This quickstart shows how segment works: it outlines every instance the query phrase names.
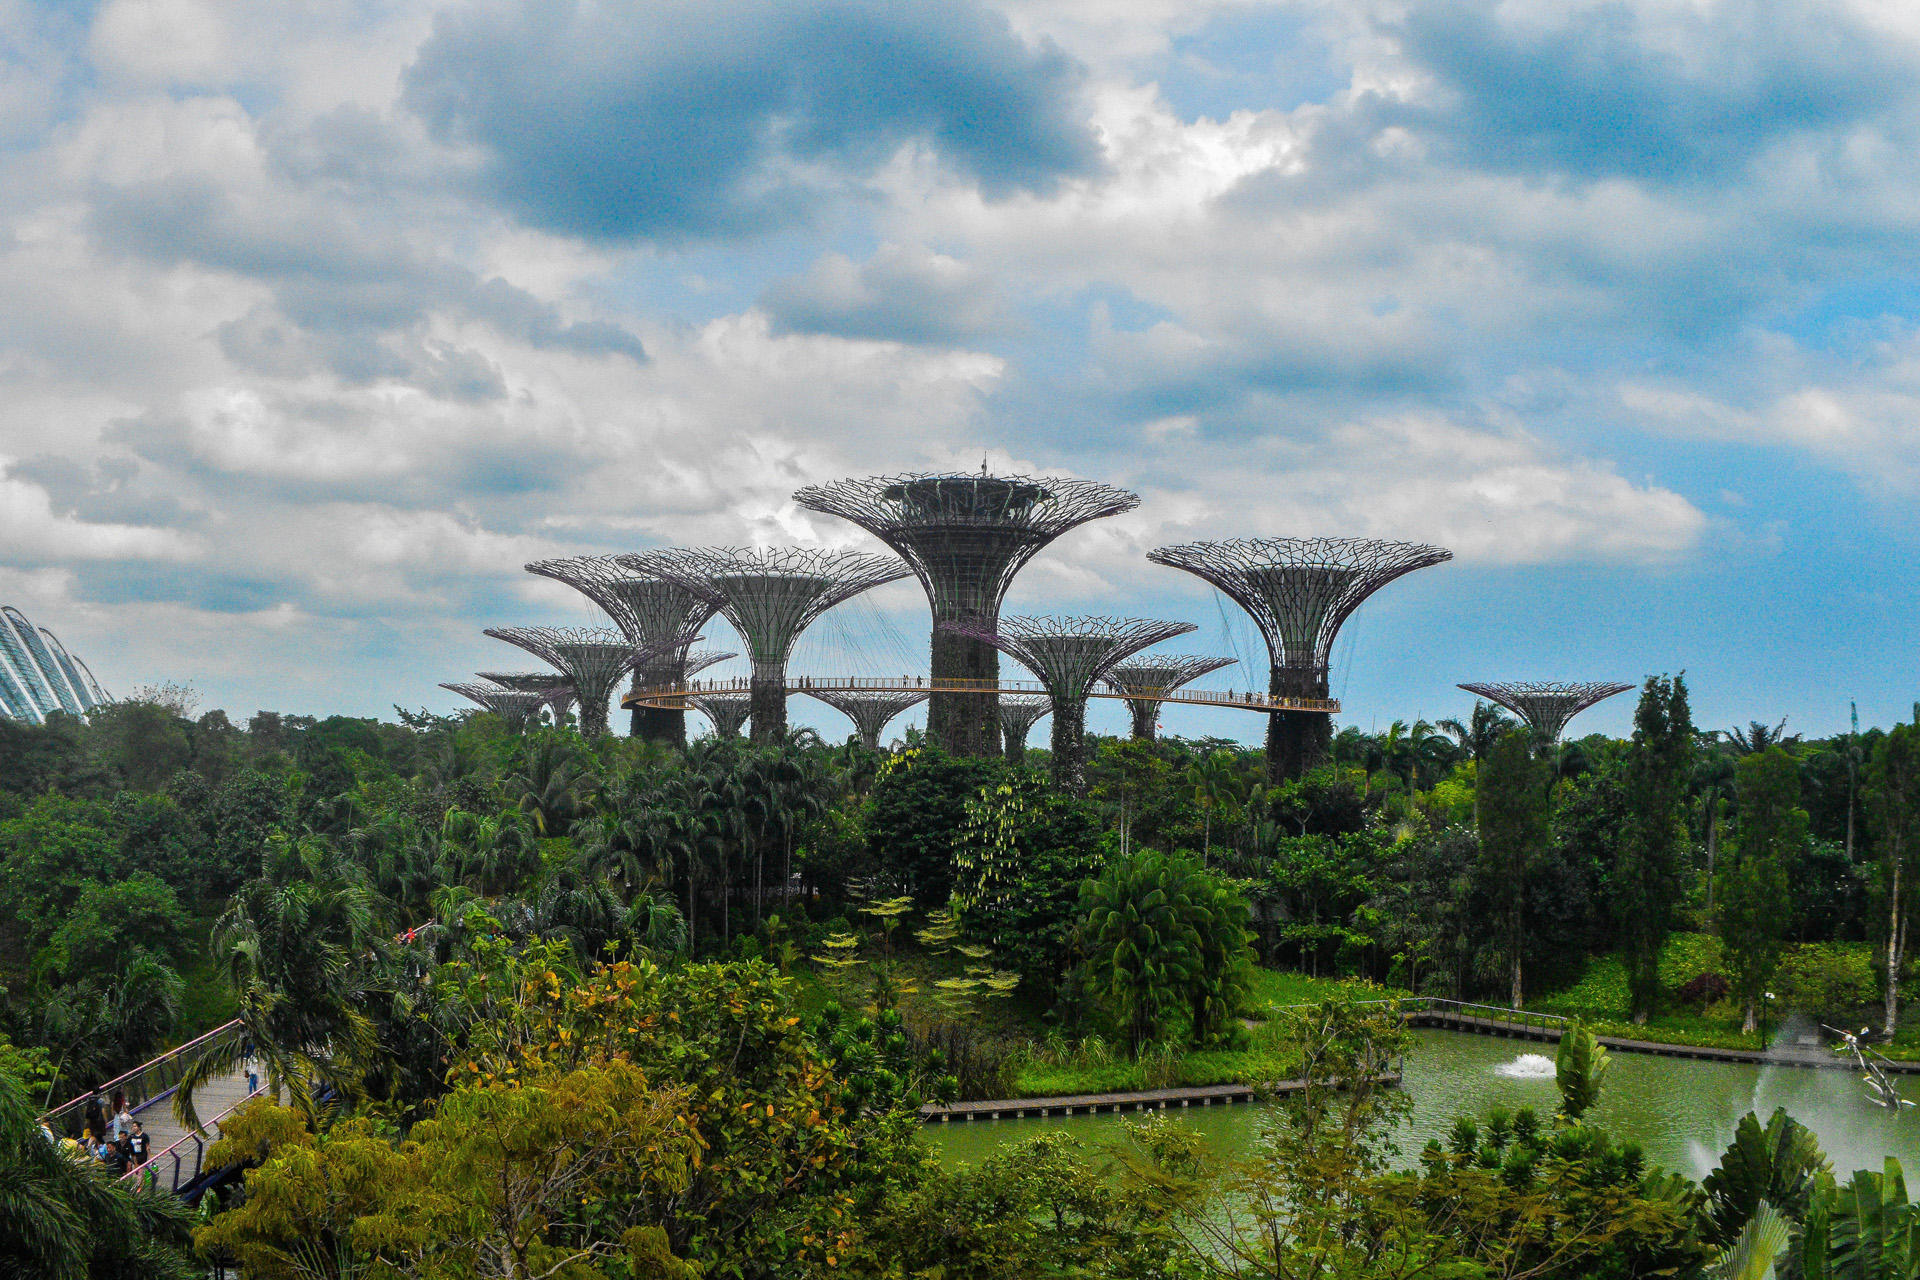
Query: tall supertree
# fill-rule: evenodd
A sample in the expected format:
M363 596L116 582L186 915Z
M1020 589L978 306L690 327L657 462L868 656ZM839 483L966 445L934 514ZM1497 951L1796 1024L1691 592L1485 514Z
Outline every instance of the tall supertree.
M712 599L657 575L636 571L632 565L613 556L583 556L535 561L524 566L527 571L561 581L585 594L602 608L639 651L653 655L635 666L633 688L681 684L694 673L688 666L688 647L718 608ZM632 736L684 746L686 739L684 708L634 707L629 723Z
M959 623L941 624L971 635L1018 660L1032 671L1046 688L1052 704L1052 772L1055 785L1078 795L1085 787L1085 703L1094 686L1117 664L1153 645L1197 629L1195 624L1162 620L1100 617L1009 617L1000 620L995 631Z
M1194 655L1148 655L1138 660L1116 665L1105 678L1105 683L1124 696L1132 716L1132 738L1139 740L1155 740L1158 711L1167 695L1202 675L1235 663L1236 659Z
M1270 694L1277 698L1328 700L1331 649L1340 627L1358 606L1376 590L1404 574L1450 560L1453 553L1435 546L1349 538L1273 538L1224 540L1158 548L1147 555L1150 561L1191 572L1212 584L1248 612L1261 630L1271 657ZM1275 782L1298 776L1325 757L1331 737L1330 716L1320 711L1284 710L1271 713L1267 741L1268 777Z
M440 686L467 698L500 717L507 725L510 733L523 734L529 722L547 702L547 694L543 691L522 690L468 683L443 682Z
M1005 759L1018 765L1024 757L1028 735L1035 722L1051 710L1051 699L1045 695L1023 694L1010 694L999 697L999 716L1002 726Z
M608 733L608 706L615 687L636 661L637 653L632 643L620 632L607 628L526 627L487 629L483 634L518 646L542 658L564 674L573 694L579 699L579 719L581 732L592 739Z
M1488 682L1461 684L1457 686L1506 708L1521 718L1529 727L1540 750L1549 751L1557 744L1566 725L1574 716L1605 699L1636 687L1630 684L1607 682Z
M724 738L738 738L743 725L752 713L752 698L750 693L731 693L717 692L694 695L687 700L712 721L716 736Z
M931 672L934 681L977 681L986 692L935 691L929 703L928 731L933 740L955 755L995 755L1003 731L997 713L998 651L978 636L994 631L1004 597L1015 574L1054 539L1085 522L1133 510L1141 501L1134 493L1104 484L1061 477L994 476L981 474L913 474L846 480L801 489L793 496L802 507L847 519L878 537L907 561L927 592L932 613Z
M818 690L809 688L802 691L848 716L853 722L864 746L871 750L878 750L880 735L890 721L900 714L928 697L928 692L869 690Z
M620 557L633 572L665 579L714 604L740 634L752 663L752 734L756 741L779 741L786 733L786 668L799 634L826 610L866 590L908 575L909 567L892 557L804 548L743 548L721 547L644 553Z

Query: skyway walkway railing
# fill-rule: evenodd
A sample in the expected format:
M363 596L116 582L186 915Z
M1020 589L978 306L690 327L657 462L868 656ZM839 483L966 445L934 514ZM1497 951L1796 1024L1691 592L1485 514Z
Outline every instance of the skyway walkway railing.
M1039 681L1005 680L934 679L926 676L877 677L801 676L787 678L788 693L827 692L940 692L994 694L1046 694L1049 690ZM1136 690L1131 696L1148 697L1164 702L1214 706L1263 712L1294 711L1336 714L1342 709L1338 700L1278 696L1251 690L1206 690L1184 687L1165 690ZM630 692L621 701L622 708L682 709L689 698L707 694L750 693L752 680L745 677L652 686ZM1110 689L1091 691L1090 697L1116 699L1130 696Z
M205 1154L217 1137L209 1134L209 1129L217 1133L220 1125L244 1104L268 1092L268 1085L261 1083L209 1119L197 1130L190 1130L167 1147L153 1155L143 1164L131 1168L118 1180L132 1186L162 1186L175 1195L197 1182L205 1171Z
M44 1113L39 1120L61 1136L78 1137L85 1126L83 1119L87 1103L96 1093L110 1101L116 1093L124 1093L128 1111L138 1119L141 1112L171 1097L192 1063L209 1051L231 1051L237 1059L246 1037L240 1019L234 1019L129 1071Z

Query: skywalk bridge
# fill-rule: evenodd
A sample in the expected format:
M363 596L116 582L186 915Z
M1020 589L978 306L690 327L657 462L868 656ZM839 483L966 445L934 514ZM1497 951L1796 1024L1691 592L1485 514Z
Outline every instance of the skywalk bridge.
M922 676L881 677L803 676L786 679L787 693L842 692L1005 694L1048 695L1048 689L1039 681L944 679ZM1250 690L1199 690L1188 687L1158 689L1130 686L1126 691L1103 689L1090 692L1089 697L1116 699L1147 699L1162 702L1238 709L1265 713L1286 712L1340 713L1339 700L1278 696ZM694 681L646 687L629 693L621 702L622 709L684 710L693 698L713 694L745 694L751 692L751 679L744 677L724 680Z

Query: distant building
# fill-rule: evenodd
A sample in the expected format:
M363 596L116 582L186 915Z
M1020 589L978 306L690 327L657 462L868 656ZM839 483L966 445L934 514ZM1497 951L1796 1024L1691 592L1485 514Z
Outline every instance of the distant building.
M0 607L0 717L36 725L56 710L82 717L109 700L83 662L69 653L52 631L37 627L14 606Z

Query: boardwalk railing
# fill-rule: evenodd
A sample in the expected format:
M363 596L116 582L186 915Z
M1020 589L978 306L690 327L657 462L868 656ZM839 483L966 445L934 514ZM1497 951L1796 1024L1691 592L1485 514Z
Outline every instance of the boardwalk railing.
M268 1086L264 1082L252 1092L205 1123L200 1129L191 1131L144 1163L129 1170L118 1179L129 1186L164 1186L170 1193L177 1194L197 1181L203 1173L206 1151L217 1138L208 1134L209 1128L217 1130L222 1122L247 1103L267 1092Z
M239 1020L235 1019L165 1053L100 1086L97 1092L110 1102L115 1092L124 1092L129 1112L136 1113L170 1096L193 1063L208 1051L231 1051L237 1059L246 1035ZM39 1119L56 1133L65 1136L78 1136L84 1127L84 1114L87 1103L96 1091L87 1091L42 1115Z
M785 684L788 693L864 691L1047 694L1047 687L1038 681L1010 680L935 679L925 676L877 677L790 676ZM1338 700L1280 696L1252 690L1205 690L1184 687L1167 690L1139 691L1129 694L1108 690L1092 690L1088 696L1098 698L1150 697L1164 702L1219 706L1258 711L1302 711L1335 714L1342 708ZM689 698L705 694L750 693L752 680L740 677L644 687L630 692L620 701L623 708L681 709Z

